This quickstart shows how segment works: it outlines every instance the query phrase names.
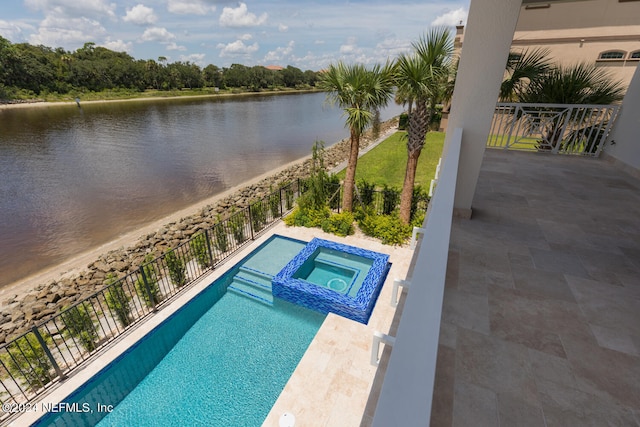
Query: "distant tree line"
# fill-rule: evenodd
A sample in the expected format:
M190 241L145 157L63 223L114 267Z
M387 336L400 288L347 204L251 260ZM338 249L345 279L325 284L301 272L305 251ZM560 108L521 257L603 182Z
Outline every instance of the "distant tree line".
M314 87L318 78L318 73L310 70L304 71L292 66L279 70L271 70L261 66L248 67L236 63L225 69L210 64L203 68L189 61L168 63L166 57L160 57L156 60L137 60L123 52L118 52L90 43L72 52L59 48L52 48L41 45L36 46L26 43L14 44L0 36L0 99L9 99L31 95L40 96L53 93L64 94L88 91L96 92L119 89L141 91L149 89L166 90L196 89L210 87L216 87L221 89L238 88L253 91L279 87L292 88Z

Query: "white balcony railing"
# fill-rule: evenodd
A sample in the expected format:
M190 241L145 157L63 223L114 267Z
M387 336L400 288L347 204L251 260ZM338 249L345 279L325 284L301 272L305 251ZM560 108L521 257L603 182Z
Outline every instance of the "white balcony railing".
M425 232L414 254L415 265L404 307L378 401L373 422L373 427L402 426L425 426L429 424L434 387L439 335L454 202L462 135L462 129L457 128L451 135L435 193L430 203L424 225Z
M619 106L615 105L586 105L550 104L498 103L496 107L492 123L491 131L487 143L487 148L496 148L578 155L598 157L603 148L605 140L617 115Z

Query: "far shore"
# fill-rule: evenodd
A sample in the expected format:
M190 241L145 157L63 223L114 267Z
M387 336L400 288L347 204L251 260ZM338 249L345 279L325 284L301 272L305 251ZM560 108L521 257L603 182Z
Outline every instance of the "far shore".
M94 100L83 100L80 97L80 105L92 104L144 101L158 101L165 100L188 99L225 98L235 97L280 95L293 94L300 94L314 92L319 92L310 88L309 90L287 90L275 91L253 92L229 93L206 94L196 95L182 95L148 96L129 98L106 99ZM77 104L75 100L69 101L31 101L12 103L0 103L0 110L34 108L41 108L63 106L74 106Z

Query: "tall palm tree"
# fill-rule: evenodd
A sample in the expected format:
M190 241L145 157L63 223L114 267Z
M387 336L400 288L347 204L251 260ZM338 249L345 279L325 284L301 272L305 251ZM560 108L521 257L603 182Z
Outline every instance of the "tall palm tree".
M349 65L339 62L335 65L331 64L327 71L323 73L320 79L319 86L328 92L327 99L343 108L346 116L346 123L350 131L350 151L344 184L343 203L343 210L352 211L356 169L359 151L360 137L362 133L372 122L375 110L380 107L386 106L393 93L393 66L389 62L383 66L377 65L371 69L359 64Z
M409 121L407 129L407 153L408 157L400 203L400 220L407 225L410 220L411 204L418 160L425 143L426 134L437 104L445 100L452 67L453 41L449 29L440 27L432 29L417 42L412 44L413 53L402 55L396 61L396 82L400 96L409 106Z

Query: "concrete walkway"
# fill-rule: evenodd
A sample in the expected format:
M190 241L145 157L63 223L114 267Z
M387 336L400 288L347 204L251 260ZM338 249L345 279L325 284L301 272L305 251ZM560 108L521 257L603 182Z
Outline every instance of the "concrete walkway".
M472 220L455 220L452 233L439 348L432 426L640 426L640 181L615 169L612 165L602 160L487 150L474 199Z

